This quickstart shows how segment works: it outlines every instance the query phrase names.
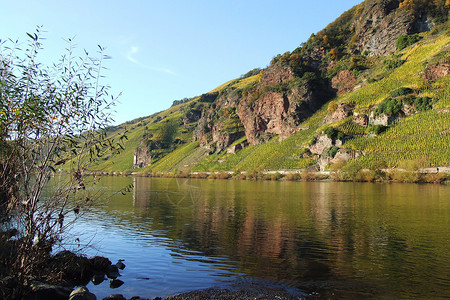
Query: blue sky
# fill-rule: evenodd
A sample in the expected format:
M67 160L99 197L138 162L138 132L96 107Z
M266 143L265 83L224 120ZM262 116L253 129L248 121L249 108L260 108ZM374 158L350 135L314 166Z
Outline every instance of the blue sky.
M116 107L115 124L151 114L169 108L173 101L202 94L257 67L265 68L276 54L294 50L312 34L322 29L345 11L363 0L318 0L312 1L296 0L247 0L208 0L167 0L163 1L143 0L118 1L82 0L72 1L62 0L2 1L0 13L0 39L17 39L25 44L27 40L26 32L33 32L38 24L46 30L42 60L56 63L67 44L62 39L74 37L80 54L85 49L94 55L98 44L106 48L106 53L113 58L107 61L104 83L110 85L112 94L122 94Z

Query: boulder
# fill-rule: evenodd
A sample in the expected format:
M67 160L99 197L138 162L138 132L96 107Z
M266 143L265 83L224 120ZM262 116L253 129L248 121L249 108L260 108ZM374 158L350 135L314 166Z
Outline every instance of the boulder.
M111 295L107 297L103 298L103 300L126 300L126 298L121 294L115 294ZM138 299L140 299L139 297Z
M91 264L93 269L98 271L107 272L109 266L112 264L110 260L107 258L99 256L95 256L89 260Z
M423 73L423 79L427 80L428 81L434 81L441 78L449 75L450 73L450 64L444 63L438 63L440 64L435 64L427 65Z
M366 127L367 127L369 123L369 119L366 114L362 114L358 115L354 115L353 120L354 123L361 126Z
M118 269L123 270L126 266L123 262L123 260L119 260L115 265L116 265Z
M91 280L94 285L97 285L101 283L105 280L105 274L94 274Z
M118 268L116 265L110 265L107 270L106 275L109 278L114 279L120 276Z
M148 153L148 147L144 146L143 147L139 147L135 148L135 150L133 160L133 168L142 168L147 166L151 164L151 157Z
M114 289L119 287L123 285L125 283L122 280L118 279L111 279L110 282L110 288Z
M60 300L67 300L71 293L71 288L60 286L47 284L39 282L33 282L31 285L31 292L26 299L33 300L45 300L49 299Z
M71 292L69 298L69 300L95 300L97 299L95 295L89 292L89 290L85 287L79 287Z
M316 141L310 148L311 153L321 155L325 151L334 145L333 140L326 135L322 135L318 137Z

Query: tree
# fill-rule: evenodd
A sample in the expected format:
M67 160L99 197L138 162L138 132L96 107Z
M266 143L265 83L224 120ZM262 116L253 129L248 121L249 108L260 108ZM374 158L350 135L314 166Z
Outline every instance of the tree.
M179 125L177 120L173 119L168 119L167 121L162 123L158 133L156 137L156 141L165 149L171 147L172 143L173 143L178 132L178 129Z
M67 219L76 220L80 213L92 203L92 199L84 188L93 177L88 177L88 167L107 152L116 152L123 148L120 142L123 136L115 140L107 137L104 130L111 120L112 106L117 98L108 95L108 87L100 84L102 65L106 58L103 47L98 47L98 58L91 57L86 51L82 57L75 57L71 38L68 42L67 53L50 68L39 63L39 54L42 50L40 27L36 32L28 35L29 41L27 48L22 51L17 41L0 41L0 210L2 217L3 228L15 228L17 237L14 254L9 262L10 270L22 284L35 277L39 266L48 256L53 246L61 241L62 233L71 224ZM62 167L71 174L65 180L61 180L48 199L43 199L43 191L49 180Z

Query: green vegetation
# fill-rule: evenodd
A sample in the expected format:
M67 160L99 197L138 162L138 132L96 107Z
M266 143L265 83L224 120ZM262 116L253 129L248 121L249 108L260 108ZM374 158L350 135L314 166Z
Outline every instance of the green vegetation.
M419 35L418 34L414 34L412 35L401 35L397 40L397 48L398 50L402 50L407 47L419 41L420 39Z
M168 120L173 120L181 124L176 132L171 135L172 142L165 142L165 149L152 149L152 164L145 169L155 172L214 171L222 173L248 171L249 178L260 177L262 170L295 170L315 165L320 155L313 155L308 149L318 141L317 137L324 133L335 143L339 140L343 145L338 147L334 144L323 151L322 155L332 159L340 148L355 157L347 162L332 161L330 168L344 180L350 178L348 174L358 174L358 180L396 180L406 174L400 173L392 176L384 172L384 168L398 167L402 162L420 159L423 166L450 166L448 147L449 140L450 76L445 76L432 81L425 80L422 76L427 65L450 63L450 37L447 24L441 24L431 32L398 37L397 45L399 50L389 57L371 56L367 53L354 54L359 37L353 33L350 24L367 9L362 3L349 11L322 31L312 35L308 41L293 51L275 56L267 70L255 69L198 97L176 101L175 106L163 112L111 129L108 134L112 137L127 131L129 148L115 158L107 157L97 167L101 170L131 170L133 149L143 142L163 144L161 131ZM263 144L247 145L242 120L242 109L252 110L265 93L277 93L287 97L297 97L308 89L321 90L320 99L329 99L328 103L314 103L319 106L310 109L314 113L298 124L297 133L283 140L270 134ZM329 92L329 84L332 78L343 70L349 70L357 80L357 86L345 94L337 96ZM433 1L429 5L422 1L402 1L402 9L418 9L435 10L435 18L442 18L445 6L443 1ZM290 79L261 84L264 74L280 69L291 71ZM329 117L343 106L351 108L351 113L339 121L331 122ZM213 135L233 135L229 146L217 145L213 140ZM376 125L375 118L383 113L389 117L384 125ZM201 130L205 130L202 142L192 142ZM323 59L314 65L312 57L320 55L324 52ZM201 115L206 116L201 124L197 121Z
M96 199L89 187L93 180L86 171L97 161L123 151L124 133L107 136L106 129L109 122L110 110L115 100L108 95L108 87L100 85L105 54L103 48L99 46L98 57L90 57L87 52L80 58L73 52L72 40L68 40L67 50L58 64L46 67L36 62L42 50L42 39L39 27L34 34L28 34L29 40L23 51L12 41L2 42L0 49L0 246L2 253L0 257L0 298L5 299L26 299L33 281L45 281L51 279L49 268L53 247L60 245L66 229L73 225L76 220L85 213ZM47 188L51 179L63 167L70 176L58 176L53 189ZM4 278L12 278L13 285L5 283ZM63 271L52 279L63 278Z
M401 100L389 98L386 98L381 102L376 110L375 109L376 114L383 114L383 113L389 116L396 115L402 110L403 105Z

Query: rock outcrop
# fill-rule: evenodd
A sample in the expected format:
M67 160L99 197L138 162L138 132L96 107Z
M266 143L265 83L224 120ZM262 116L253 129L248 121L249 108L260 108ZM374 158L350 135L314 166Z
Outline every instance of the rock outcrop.
M449 75L450 73L450 64L446 63L437 63L439 64L434 64L428 65L425 69L423 74L423 78L428 81L434 81L441 78Z
M396 43L399 36L428 31L435 26L432 16L421 10L415 11L406 7L400 8L400 0L370 0L364 2L358 6L359 11L358 16L352 25L351 30L353 31L356 42L355 47L361 53L368 51L371 56L391 55L396 49Z
M133 168L142 168L147 166L150 165L151 161L151 157L148 153L148 147L144 146L142 147L138 147L135 149L133 161Z
M335 110L330 115L325 118L325 123L331 123L339 121L344 119L352 115L354 106L347 104L339 104Z
M301 78L295 77L294 73L289 66L283 66L280 62L268 67L261 79L260 85L256 89L255 93L249 94L247 98L241 100L238 107L237 113L245 129L245 134L250 145L253 145L265 142L274 136L279 135L281 139L285 139L295 133L299 130L298 125L324 104L329 98L330 89L322 79L318 78Z
M337 90L337 94L342 94L353 90L357 84L358 80L353 74L350 70L344 70L340 72L337 75L332 78L332 88L333 88Z

